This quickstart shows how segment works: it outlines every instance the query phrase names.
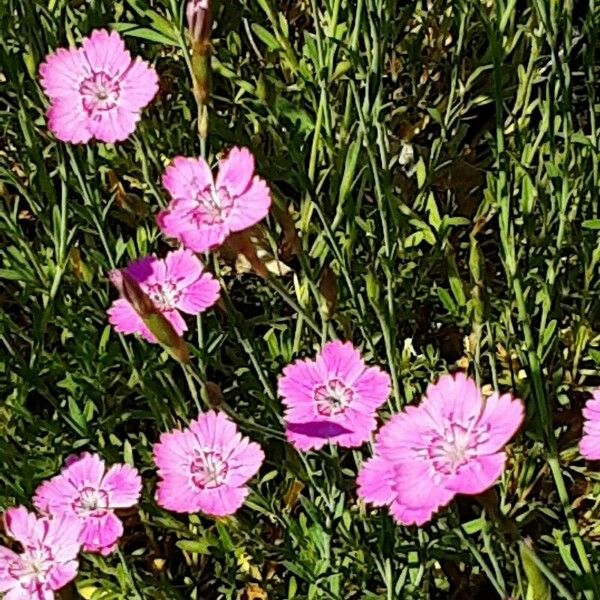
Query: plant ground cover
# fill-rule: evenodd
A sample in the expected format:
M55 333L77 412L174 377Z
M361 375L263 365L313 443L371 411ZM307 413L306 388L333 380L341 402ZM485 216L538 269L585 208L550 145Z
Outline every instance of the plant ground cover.
M85 553L76 583L62 592L63 598L123 599L250 599L600 598L597 543L600 537L598 468L580 457L581 409L592 388L600 384L599 286L598 41L600 15L594 1L508 0L407 1L379 0L264 0L214 3L212 75L207 144L200 144L185 32L185 3L174 0L0 0L0 252L1 304L0 508L30 504L38 483L56 474L73 451L94 450L108 461L136 464L145 485L140 505L121 514L126 530L117 553L106 558ZM422 528L397 526L386 512L358 501L355 480L359 466L372 454L369 444L353 451L329 445L319 452L297 453L285 440L276 381L285 365L297 357L312 356L327 339L352 339L368 362L390 372L394 390L378 416L381 422L421 396L429 382L448 370L465 369L485 388L512 392L526 403L526 422L508 448L509 460L498 485L479 497L460 496ZM211 164L233 145L250 147L273 195L273 208L257 234L261 258L275 273L265 281L236 255L207 255L206 264L221 284L221 304L187 323L191 362L182 366L155 345L111 331L105 313L115 295L107 273L151 252L163 256L170 246L157 230L154 215L169 200L159 180L171 157L205 154ZM161 89L128 142L74 146L57 141L48 131L37 68L51 50L74 44L97 27L120 30L130 50L156 65ZM179 516L157 507L152 447L161 433L190 421L209 405L223 408L267 455L244 506L234 517Z

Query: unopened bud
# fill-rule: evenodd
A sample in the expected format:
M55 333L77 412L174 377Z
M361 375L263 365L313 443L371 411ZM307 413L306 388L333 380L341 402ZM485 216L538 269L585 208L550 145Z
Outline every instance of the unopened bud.
M210 39L210 32L212 25L212 17L209 0L189 0L186 9L186 14L188 25L188 29L193 46L208 43Z

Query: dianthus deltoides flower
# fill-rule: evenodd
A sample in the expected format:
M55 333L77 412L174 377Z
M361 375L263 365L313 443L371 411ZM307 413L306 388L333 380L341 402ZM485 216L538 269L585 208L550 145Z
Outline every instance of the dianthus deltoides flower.
M582 455L589 460L600 460L600 389L592 391L593 397L587 401L586 405L583 410L584 422L583 436L580 442L579 448Z
M242 436L233 422L222 412L210 411L202 414L186 428L162 434L160 440L154 447L153 452L160 479L156 495L158 504L168 510L181 513L194 513L200 511L208 515L221 516L233 514L243 503L249 491L246 483L257 473L265 456L259 445Z
M109 33L104 30L94 30L90 37L83 39L80 48L61 48L46 57L40 67L41 85L51 102L48 114L48 124L50 129L59 140L74 143L87 143L93 138L104 142L111 143L124 140L134 131L142 110L154 97L158 90L158 78L154 69L146 62L138 58L133 60L118 32Z
M407 407L403 412L394 416L381 428L374 446L374 457L365 463L358 476L358 495L378 507L386 504L397 523L423 525L439 508L444 506L457 494L478 494L491 487L502 473L507 458L503 448L518 429L523 419L523 404L509 394L495 394L484 400L474 381L461 372L454 375L445 375L429 386L420 405Z
M180 311L194 316L207 309L218 300L220 293L219 284L210 273L204 272L202 263L191 251L181 249L167 253L165 260L150 256L129 264L125 271L136 282L151 304L151 308L161 313L171 324L178 336L188 329ZM157 343L157 339L144 322L143 318L126 298L118 298L108 310L109 321L117 332L128 334L137 333L150 343Z
M53 600L57 591L75 578L78 570L78 562L77 558L81 545L80 540L81 524L78 519L68 515L38 518L23 507L16 507L7 510L4 516L5 532L22 545L22 552L18 553L0 545L0 589L4 600Z
M33 503L40 512L55 516L66 516L78 519L82 526L81 541L84 551L98 553L105 556L116 550L118 539L123 535L123 524L113 511L116 509L133 507L138 501L142 486L141 479L136 469L126 464L115 464L107 469L105 463L98 455L86 453L69 458L60 474L41 484L36 491Z
M330 441L345 447L357 447L369 439L376 426L376 411L388 398L390 391L390 376L377 367L367 367L357 349L349 342L333 341L325 344L315 359L298 360L285 368L278 384L279 393L286 407L285 418L287 438L299 450L319 449Z
M197 252L205 252L220 246L230 233L245 230L262 220L268 213L271 203L270 191L264 180L254 174L254 158L248 149L235 147L229 152L228 156L220 161L218 174L215 180L208 164L203 158L175 157L163 176L163 184L173 198L167 209L160 212L157 218L157 222L163 234L178 240L186 247Z

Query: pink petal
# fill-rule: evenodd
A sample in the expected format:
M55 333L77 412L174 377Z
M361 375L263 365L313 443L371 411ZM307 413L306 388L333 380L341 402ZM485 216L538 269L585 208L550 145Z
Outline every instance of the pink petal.
M220 224L216 223L211 225L203 224L193 229L188 229L180 233L178 238L184 246L196 252L207 252L213 250L223 244L230 232L229 228L224 224Z
M588 460L600 460L600 435L584 435L581 440L579 446L579 450L582 456Z
M77 488L70 482L68 477L60 474L47 481L44 482L38 486L33 499L34 506L41 512L52 514L59 513L72 510L72 503L79 495Z
M78 570L78 561L74 560L66 563L55 565L49 573L48 576L48 584L52 590L59 590L76 577Z
M510 394L505 394L501 396L495 393L486 400L485 407L479 421L480 424L488 427L488 438L486 442L477 445L477 452L480 454L491 454L501 449L513 436L519 428L524 418L524 408L521 401L513 398Z
M312 360L305 359L296 361L286 366L278 383L278 394L282 397L283 403L288 409L285 419L302 421L307 418L316 418L317 414L314 407L314 396L315 388L326 383L326 378L323 372Z
M177 303L177 308L185 313L194 315L202 312L216 303L220 296L220 286L216 279L209 273L204 273L200 279L183 290Z
M82 454L79 458L70 463L62 472L76 488L80 490L86 487L97 488L99 487L105 472L105 462L96 454L86 453Z
M98 553L104 553L105 549L110 548L112 549L123 533L123 526L120 520L111 512L107 512L103 517L90 517L85 519L83 531L81 535L81 541L83 545L83 550L87 552Z
M394 500L395 496L393 488L393 479L394 473L392 464L381 457L374 457L363 464L358 474L357 479L358 488L357 495L365 501L377 506L389 504Z
M162 183L173 199L195 200L199 192L205 189L213 184L213 177L210 169L206 161L202 158L188 158L179 156L174 158L163 174Z
M368 413L371 413L379 408L388 399L391 389L391 384L390 377L387 373L376 367L370 367L361 373L352 385L352 388L358 398L352 404L353 410L363 410Z
M410 462L400 462L394 463L394 490L396 495L395 502L409 509L421 509L433 512L437 511L440 507L445 505L454 497L455 493L445 487L444 482L434 481L428 461L414 460Z
M257 443L251 442L247 438L243 438L240 443L236 445L232 452L227 457L228 470L226 480L226 484L231 487L238 487L244 485L249 480L256 475L264 460L264 453L261 448Z
M196 229L196 225L193 219L193 212L197 207L197 202L194 200L184 199L172 200L167 209L160 211L156 218L157 225L165 236L177 238L184 232Z
M454 476L445 482L445 486L449 489L457 493L470 494L479 494L493 486L504 470L506 456L504 452L498 452L498 453L485 456L480 456L471 460L466 464L458 469Z
M25 507L19 506L7 510L4 515L4 521L5 529L8 535L19 542L24 546L30 546L38 543L40 536L40 531L38 527L38 522L36 516L32 513L28 512Z
M225 486L220 486L215 488L205 489L199 492L198 501L199 507L201 511L208 515L215 516L225 516L233 514L241 507L249 492L245 487L232 488Z
M467 425L481 414L482 406L482 396L473 379L469 378L462 371L454 374L447 374L440 377L435 384L430 384L420 406L427 411L435 421L440 422L447 421Z
M163 475L163 479L158 483L156 495L156 500L159 506L167 510L179 513L192 514L201 510L201 505L199 497L199 490L191 485L190 478L186 476L178 474Z
M421 526L430 521L439 507L426 503L422 506L416 508L403 506L398 500L391 503L389 510L390 513L396 522L403 525L408 526L414 525Z
M364 442L369 441L377 426L377 422L374 414L365 414L357 412L350 407L339 417L335 419L337 423L349 431L349 433L342 434L331 440L343 447L350 448L355 448L361 446Z
M268 215L271 204L271 196L270 191L266 183L258 177L254 177L249 188L234 199L233 207L227 218L227 226L232 231L240 231L248 228L259 222Z
M226 452L238 445L241 440L241 436L238 431L235 423L229 419L225 413L214 411L209 411L202 414L195 420L190 423L190 429L197 439L200 446L218 449L222 449Z
M151 343L158 343L157 339L146 326L141 318L129 303L123 299L118 299L112 303L111 307L107 312L109 322L117 332L125 334L139 334L147 341Z
M21 560L18 555L7 548L0 545L0 592L5 592L18 583L18 579L13 576L9 570L9 566L18 562Z
M328 379L337 378L347 385L352 385L356 380L365 370L365 365L358 350L349 342L334 341L326 343L322 348L317 360L322 369L326 371L328 375Z
M53 554L56 561L63 562L67 562L75 559L79 553L81 545L80 538L83 527L83 522L73 514L63 513L54 516L49 519L43 519L47 532L44 540L46 545L52 548Z
M416 451L426 449L426 441L431 436L431 432L435 431L435 424L428 413L420 407L408 406L400 413L393 416L379 431L375 444L375 452L385 458L395 461L404 456L414 455Z
M179 474L186 464L190 463L196 451L199 447L198 440L196 436L188 430L175 430L171 432L161 434L159 442L153 446L153 455L154 461L159 470L159 474L162 476Z
M73 97L63 97L53 100L47 114L48 122L48 127L53 134L61 141L76 144L87 143L93 138L93 130L91 122L89 118L85 113L79 97L71 96Z
M136 112L148 105L154 98L159 89L159 81L156 71L145 61L138 57L131 65L127 72L120 82L121 94L120 99L129 110Z
M74 98L79 96L79 89L82 81L93 74L92 73L80 50L75 48L67 49L61 48L45 57L45 61L39 66L40 83L47 96L53 100L60 98Z
M239 196L245 192L249 186L254 174L254 158L250 151L246 148L233 147L225 159L224 157L219 163L219 170L216 183L217 188L226 188L230 196Z
M138 501L141 493L142 485L141 477L136 469L126 464L115 464L108 470L103 479L101 485L101 489L107 492L109 497L109 506L112 508L127 508L135 505Z
M162 313L165 318L170 322L174 329L176 333L180 336L188 329L187 325L184 320L180 313L176 310L167 310Z
M203 265L193 252L186 249L180 249L175 251L169 252L165 258L165 278L177 285L178 289L183 290L198 280L201 276L203 272Z
M120 36L116 31L109 33L104 30L96 30L91 33L91 36L82 40L82 51L90 67L90 70L96 73L103 72L109 75L113 78L118 78L126 72L131 64L131 54L126 50L124 42Z
M89 127L95 138L102 142L114 144L114 143L126 140L135 130L137 124L141 117L139 112L133 112L126 107L117 106L109 110L98 112L90 122Z

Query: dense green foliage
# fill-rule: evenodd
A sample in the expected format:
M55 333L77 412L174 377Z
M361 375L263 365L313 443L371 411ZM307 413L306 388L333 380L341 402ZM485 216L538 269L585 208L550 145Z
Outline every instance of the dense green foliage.
M168 200L159 179L171 156L200 154L182 11L185 3L173 0L0 0L0 387L0 508L26 503L39 482L56 473L73 449L96 449L110 462L130 461L141 470L146 484L140 508L129 512L120 554L107 559L85 556L73 594L96 599L345 599L492 598L597 598L599 471L577 454L582 405L590 388L600 383L599 170L597 55L600 17L593 0L427 0L289 0L214 2L213 75L207 154L211 160L232 145L248 145L256 155L258 171L271 184L275 203L260 240L275 272L279 260L290 269L265 281L227 256L210 256L208 266L222 281L223 303L190 325L191 363L184 368L157 347L110 331L105 312L114 294L106 278L109 270L139 256L167 251L152 216ZM509 463L501 482L481 499L461 497L423 529L397 527L383 510L368 509L356 500L354 477L369 448L351 452L333 448L301 456L285 443L275 385L283 365L335 335L359 344L367 360L391 372L395 391L381 419L419 398L429 381L448 369L465 368L483 384L512 391L527 403L527 422L509 449ZM36 68L50 50L75 42L98 26L119 29L131 50L157 65L162 90L128 143L72 147L56 141L47 131ZM247 504L234 518L177 517L160 510L153 501L155 475L150 452L160 433L195 416L204 403L221 405L268 455Z

